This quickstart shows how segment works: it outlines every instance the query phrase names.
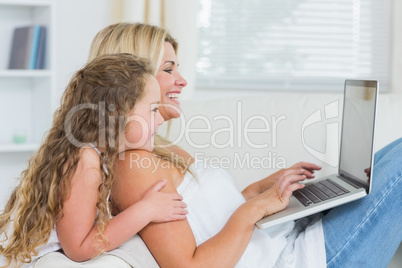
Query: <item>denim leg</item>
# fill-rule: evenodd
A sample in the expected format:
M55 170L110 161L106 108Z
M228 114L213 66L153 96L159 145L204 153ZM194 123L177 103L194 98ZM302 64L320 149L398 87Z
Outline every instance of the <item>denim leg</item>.
M402 143L402 138L400 138L398 139L384 147L377 152L375 153L374 160L374 164L375 166L377 162L381 160L384 155L386 155L392 150L399 147L398 146Z
M369 195L361 199L333 209L323 217L323 224L327 263L328 267L386 267L400 244L402 236L402 140L398 140L378 152L375 157L372 191Z

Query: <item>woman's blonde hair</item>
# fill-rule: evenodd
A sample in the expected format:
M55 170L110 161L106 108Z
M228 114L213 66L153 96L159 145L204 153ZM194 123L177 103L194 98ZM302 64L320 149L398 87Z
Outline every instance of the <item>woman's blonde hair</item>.
M116 23L108 26L99 32L96 35L92 42L89 55L89 60L91 60L98 56L106 54L123 53L130 53L140 57L149 59L153 65L156 74L161 63L164 52L164 43L167 42L173 46L175 53L177 53L178 45L177 41L164 29L157 26L140 23Z
M171 44L176 54L178 49L178 43L165 29L152 25L140 23L117 23L108 26L99 32L95 37L92 42L89 55L90 60L100 55L116 53L130 53L140 57L149 59L155 70L155 76L162 61L164 50L165 41ZM171 162L182 172L189 171L189 163L182 158L166 148L172 145L170 142L156 134L154 144L154 149L153 153L166 160Z
M38 246L46 244L57 220L62 217L63 204L69 196L71 185L71 180L80 159L80 148L92 143L100 149L109 174L102 167L102 160L100 168L104 178L99 188L100 197L97 203L98 212L96 222L99 231L94 244L100 252L107 250L108 240L102 235L110 218L109 205L107 200L114 178L113 166L117 157L120 139L124 133L124 126L117 124L129 116L135 105L144 95L144 89L149 78L154 74L154 70L149 61L130 54L117 54L98 57L86 65L73 76L63 95L60 106L55 113L52 126L39 149L29 161L28 168L22 172L19 185L15 188L4 210L0 216L0 235L4 236L5 246L0 246L0 253L8 262L7 266L11 264L21 265L25 262L30 262L32 256L38 254Z

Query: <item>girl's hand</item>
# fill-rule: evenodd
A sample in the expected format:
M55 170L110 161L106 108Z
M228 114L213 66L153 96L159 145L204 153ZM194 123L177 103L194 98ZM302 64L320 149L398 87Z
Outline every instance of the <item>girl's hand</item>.
M186 204L182 201L183 197L177 193L164 193L159 191L166 185L167 180L162 180L153 185L144 195L140 202L144 203L147 211L144 213L150 214L150 222L166 222L171 221L182 220L186 219L186 215L188 212L186 209Z

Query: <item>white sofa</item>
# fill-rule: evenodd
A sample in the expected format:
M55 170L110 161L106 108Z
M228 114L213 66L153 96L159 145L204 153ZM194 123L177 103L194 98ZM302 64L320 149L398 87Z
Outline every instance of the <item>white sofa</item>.
M343 94L325 93L298 94L294 93L274 93L269 95L248 97L198 101L194 100L188 100L182 101L183 116L173 121L170 127L169 139L177 143L183 148L189 151L195 158L211 161L227 169L234 178L239 190L251 183L262 178L280 168L289 166L300 161L310 161L321 165L323 169L318 176L336 172L338 156L337 151L339 136L330 134L340 130L343 99ZM380 94L378 104L375 150L402 136L402 94ZM136 236L135 241L124 246L141 253L136 255L139 259L138 267L152 267L157 265L149 258L153 258ZM167 123L160 130L161 135L165 135ZM96 267L88 264L81 264L76 267ZM44 263L38 263L37 267L51 267ZM316 118L320 113L321 121ZM62 267L75 267L70 265ZM102 263L100 258L97 263Z

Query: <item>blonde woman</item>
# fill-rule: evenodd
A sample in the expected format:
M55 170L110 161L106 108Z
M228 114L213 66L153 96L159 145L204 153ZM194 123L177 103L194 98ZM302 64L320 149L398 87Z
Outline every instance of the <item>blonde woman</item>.
M187 152L173 145L169 149L172 157L161 159L155 154L140 150L125 151L125 159L117 163L118 169L111 196L117 212L123 212L139 199L161 176L169 181L163 191L182 194L188 206L189 213L187 220L167 223L150 223L139 233L160 266L165 267L323 267L385 267L401 241L402 227L394 228L392 235L383 236L389 226L402 226L402 216L398 209L402 204L400 192L402 188L401 172L402 152L402 139L386 147L376 154L374 176L379 176L370 195L361 200L333 209L326 214L291 222L263 231L255 229L255 223L264 216L274 213L286 207L292 192L304 186L298 182L314 177L314 171L319 170L319 166L309 163L299 163L287 169L281 170L249 186L240 193L236 188L231 178L225 171L197 163ZM151 25L122 23L109 26L99 32L93 41L91 57L109 53L127 52L151 59L157 71L155 75L161 88L161 106L165 106L161 113L165 120L178 117L180 103L175 99L187 83L178 73L177 50L177 42L163 29ZM195 176L188 171L188 166L184 168L164 164L175 159L181 159L190 165ZM133 155L134 159L147 158L155 165L144 167L129 164ZM154 151L158 151L158 145L165 142L159 139Z
M155 69L155 75L161 87L161 101L160 112L165 120L180 117L180 102L176 99L188 82L180 75L177 69L178 67L176 56L178 48L178 43L166 30L152 25L142 24L119 23L107 27L97 34L92 43L89 55L89 61L99 55L118 53L131 53L141 57L150 59L151 63ZM165 51L170 53L173 61L168 61L166 57L163 59Z
M30 160L28 167L22 174L20 183L13 192L10 199L0 217L0 233L5 239L0 249L1 266L31 267L39 257L49 252L62 249L69 258L76 261L84 261L117 247L122 244L150 222L160 222L186 219L187 212L181 196L176 193L163 193L159 191L166 185L166 180L158 180L143 196L140 200L115 217L111 218L109 202L110 192L115 175L114 165L118 155L129 149L139 149L151 152L153 148L153 137L163 120L159 112L160 94L159 85L154 76L154 71L148 60L138 58L130 54L118 54L99 57L89 63L74 75L63 95L61 104L54 116L53 125L40 148Z

